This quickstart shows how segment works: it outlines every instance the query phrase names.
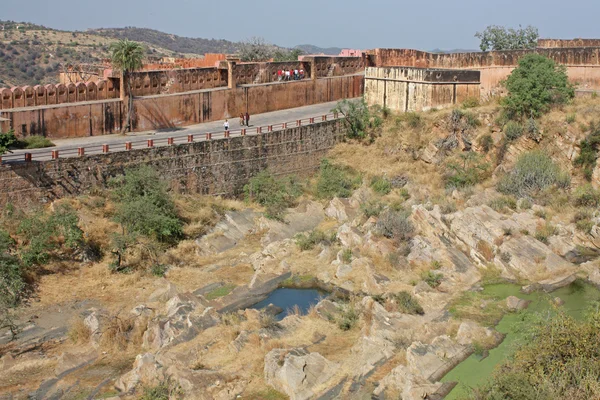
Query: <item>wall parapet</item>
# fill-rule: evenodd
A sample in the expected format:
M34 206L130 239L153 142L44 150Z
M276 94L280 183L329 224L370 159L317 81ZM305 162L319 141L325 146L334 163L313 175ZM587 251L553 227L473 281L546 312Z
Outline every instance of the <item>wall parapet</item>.
M106 154L0 166L0 206L10 203L23 205L42 203L65 197L83 194L94 188L106 188L109 178L123 173L126 168L142 165L149 165L155 168L175 192L233 196L239 195L250 178L265 169L272 169L274 173L281 175L295 174L304 175L317 169L321 160L332 147L344 137L343 125L337 120L333 120L250 136L244 136L163 147L157 147Z

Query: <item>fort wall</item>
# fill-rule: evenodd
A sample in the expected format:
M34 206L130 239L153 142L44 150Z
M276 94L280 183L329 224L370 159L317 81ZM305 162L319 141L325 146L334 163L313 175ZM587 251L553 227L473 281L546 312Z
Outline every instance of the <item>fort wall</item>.
M475 70L451 70L404 67L367 67L365 74L365 99L368 105L378 105L396 111L406 112L413 111L423 111L434 107L439 108L463 102L470 97L479 98L480 90L480 72Z
M149 165L156 169L164 180L168 182L174 191L182 193L200 193L208 195L239 195L250 178L265 169L270 169L277 175L299 174L304 175L314 171L329 149L343 138L343 126L338 119L274 132L171 146L135 150L74 158L62 158L57 160L6 165L0 165L0 207L12 202L24 207L30 204L47 202L58 198L83 194L94 188L106 188L109 178L123 173L126 168L142 165Z

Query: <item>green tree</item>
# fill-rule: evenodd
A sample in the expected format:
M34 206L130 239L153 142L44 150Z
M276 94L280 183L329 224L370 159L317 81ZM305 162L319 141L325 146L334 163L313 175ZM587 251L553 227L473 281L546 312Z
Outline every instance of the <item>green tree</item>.
M528 54L519 60L518 67L514 69L504 84L508 91L508 95L500 101L509 117L537 117L548 111L552 105L565 104L574 97L574 88L568 81L565 66L556 64L553 60L538 54Z
M534 49L537 45L537 41L539 37L538 29L532 26L528 26L524 28L513 29L495 25L490 25L482 32L478 32L474 35L480 40L480 50L485 51L492 50L496 51L505 50Z
M293 49L289 50L285 49L277 49L273 54L273 60L276 62L294 61L298 61L298 57L305 53L300 49Z
M364 99L360 101L352 101L344 100L340 101L332 111L340 113L345 117L342 121L346 129L346 134L349 138L358 139L363 139L368 138L373 141L376 131L382 124L382 118L373 110L369 108Z
M0 155L1 155L7 152L10 152L9 148L13 145L17 143L17 140L14 134L14 132L12 129L5 133L0 133Z
M141 44L126 39L110 44L111 59L111 63L114 69L122 72L123 77L126 81L127 85L127 94L129 98L126 121L123 131L124 132L131 130L131 113L133 106L133 96L131 86L131 73L141 68L144 55L144 50Z

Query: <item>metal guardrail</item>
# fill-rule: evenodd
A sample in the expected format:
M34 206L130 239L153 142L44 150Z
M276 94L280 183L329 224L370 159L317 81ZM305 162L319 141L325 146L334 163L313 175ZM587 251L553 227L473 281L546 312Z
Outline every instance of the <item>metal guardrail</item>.
M228 138L237 136L256 135L264 133L273 132L295 127L310 125L330 120L336 120L341 118L337 113L331 113L322 115L273 124L242 128L237 130L219 131L215 131L203 133L174 136L170 136L155 138L134 140L112 144L107 143L103 144L91 144L83 147L59 149L49 149L44 151L28 152L23 153L20 159L10 155L8 159L0 157L0 163L18 162L22 161L31 162L37 159L48 157L53 160L64 158L83 157L89 153L98 154L107 154L113 152L126 151L174 145L179 144L186 144L203 141Z

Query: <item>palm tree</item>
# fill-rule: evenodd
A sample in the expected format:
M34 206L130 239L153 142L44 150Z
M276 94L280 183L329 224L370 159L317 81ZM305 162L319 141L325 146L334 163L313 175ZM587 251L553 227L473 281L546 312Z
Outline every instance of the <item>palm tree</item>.
M131 87L131 83L130 74L142 67L142 62L144 54L144 50L141 44L126 39L115 42L110 45L111 59L112 68L122 72L123 79L127 81L127 94L129 99L127 111L127 117L123 132L127 131L131 129L131 111L133 107L133 97Z

